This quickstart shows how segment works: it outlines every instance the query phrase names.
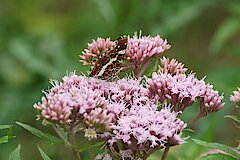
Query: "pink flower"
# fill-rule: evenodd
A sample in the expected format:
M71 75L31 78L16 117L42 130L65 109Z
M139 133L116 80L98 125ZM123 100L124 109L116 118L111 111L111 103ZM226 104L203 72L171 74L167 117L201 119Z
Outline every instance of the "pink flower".
M169 60L169 58L163 57L161 60L161 62L162 66L159 66L159 71L157 72L162 73L168 73L173 75L178 74L185 74L187 70L187 68L184 68L184 64L180 63L174 59Z
M142 103L143 103L149 100L148 95L148 90L141 85L140 82L142 80L138 79L140 80L136 79L125 78L121 79L116 82L115 83L111 89L111 94L110 92L111 98L111 100L116 102L123 101L127 105L131 105L133 102L135 97L139 97L140 98Z
M38 110L42 118L56 123L67 124L72 122L77 123L85 113L89 113L97 107L102 107L106 106L107 102L104 96L104 91L98 89L96 81L97 80L93 81L93 79L75 75L76 74L70 74L72 75L63 77L63 82L52 81L53 87L47 92L45 92L45 96L43 97L41 102L34 104L34 108Z
M127 114L122 116L117 120L116 124L113 124L111 128L113 129L111 137L108 142L112 149L114 150L115 145L122 143L125 149L129 148L136 159L136 155L141 155L142 157L137 158L142 158L146 155L142 155L141 151L143 148L147 152L153 148L158 147L162 148L168 143L171 145L175 145L183 143L184 140L181 137L182 131L186 126L186 124L178 118L178 114L174 112L171 112L170 108L163 108L159 111L154 110L150 103L146 103L144 106L136 102L132 106Z
M110 124L113 123L114 119L116 119L115 116L115 114L110 112L110 114L107 109L101 108L96 108L92 110L89 113L85 112L83 116L84 118L84 123L88 126L92 128L101 129L96 131L97 132L101 132L108 131L110 127Z
M233 95L230 96L230 101L234 102L237 106L240 106L240 88L237 89L239 90L233 91Z
M94 63L95 58L98 58L99 56L108 52L116 45L115 42L111 41L110 38L105 38L107 39L101 38L97 38L97 40L93 40L93 42L89 44L88 43L88 48L84 50L80 56L80 58L82 58L81 62L83 62L83 65L93 65Z
M183 111L187 106L191 106L197 97L199 97L202 92L202 88L206 87L205 86L205 83L203 79L202 80L198 80L195 76L194 74L186 75L187 74L182 74L172 75L168 73L163 73L157 74L155 71L152 75L152 78L148 79L147 80L147 86L149 90L149 95L162 103L166 101L170 103L174 106L174 110L177 111Z
M127 60L131 62L135 67L136 68L141 67L138 65L140 65L147 61L149 58L158 57L166 50L167 50L171 47L170 46L167 42L167 40L164 40L158 35L154 37L146 36L141 36L140 34L139 38L136 33L133 37L128 39L128 42L126 50L126 54Z
M223 94L221 95L219 95L218 91L214 90L213 89L213 85L207 84L202 91L199 97L200 107L200 115L203 116L207 115L207 113L219 111L217 110L221 109L224 105L226 103L222 103L223 98L224 98Z
M61 96L57 95L54 95L50 96L42 97L42 101L41 103L39 102L36 104L34 104L34 108L38 110L43 118L50 121L63 124L70 123L72 121L70 117L72 113L72 108L65 103L65 102L61 100Z

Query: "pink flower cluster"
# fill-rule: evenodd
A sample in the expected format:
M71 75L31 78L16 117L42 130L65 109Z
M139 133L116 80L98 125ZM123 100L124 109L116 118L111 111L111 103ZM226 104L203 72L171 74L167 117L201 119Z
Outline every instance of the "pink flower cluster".
M183 130L186 126L186 124L178 118L178 113L172 112L170 108L163 108L159 111L155 110L148 102L144 105L140 105L135 102L131 107L130 111L125 115L119 117L117 123L112 125L113 132L111 135L111 139L108 141L111 145L111 149L116 150L121 150L120 146L117 146L115 142L123 142L124 149L131 149L132 155L137 155L142 158L153 148L164 148L165 144L174 145L182 144L183 140L181 136Z
M174 106L174 110L177 111L183 111L187 106L191 106L197 97L199 97L202 92L203 87L205 87L205 83L203 80L199 80L195 78L194 74L186 75L187 74L182 74L172 75L167 73L157 74L155 71L152 75L152 78L147 80L149 92L150 96L151 96L163 103L166 101L170 103Z
M180 63L177 61L175 60L177 59L173 59L169 60L171 59L164 57L160 59L161 63L161 66L159 66L159 72L162 73L168 73L172 75L179 74L185 74L187 70L187 68L184 68L184 64Z
M139 149L146 147L149 151L153 148L159 147L162 148L165 144L170 142L174 145L180 144L184 141L181 138L182 131L187 125L176 116L179 115L168 108L164 108L159 111L158 107L154 101L148 97L149 90L139 83L141 80L126 78L121 79L115 82L109 82L72 74L69 76L64 76L62 82L52 81L53 86L43 97L41 102L34 104L34 108L38 110L41 118L53 123L60 124L64 126L75 126L80 123L84 126L85 136L88 140L98 138L98 135L106 140L110 148L118 144L122 143L122 145L136 145L136 150L132 151L133 155L139 154Z
M82 51L82 55L80 55L80 58L82 58L81 62L83 62L83 65L93 65L94 63L94 58L96 58L102 54L105 53L109 52L115 45L115 42L111 41L110 38L105 38L107 39L101 38L97 38L97 40L93 40L93 42L89 44L88 45L88 49L85 49L83 53Z
M146 36L138 36L135 34L132 38L128 37L127 46L125 52L126 65L133 70L134 78L124 78L114 81L109 81L86 77L77 75L73 73L68 76L63 77L62 81L51 81L53 86L45 93L40 102L34 104L34 108L39 112L39 117L45 121L57 124L67 131L74 129L73 135L80 131L82 140L84 137L92 142L97 139L97 141L104 141L108 150L107 152L94 158L98 160L125 159L140 159L145 160L150 154L159 149L184 143L185 138L181 138L183 130L188 126L178 117L185 109L197 101L199 102L199 114L191 122L198 118L206 115L211 112L215 112L223 107L223 95L219 95L218 91L214 90L212 85L208 84L203 80L206 78L197 79L194 73L188 74L184 64L180 63L174 59L169 59L164 57L160 60L161 64L157 72L153 72L151 78L141 77L153 58L160 58L163 52L169 49L170 45L158 35L154 37ZM88 45L81 56L84 65L98 66L104 72L107 66L117 61L120 55L116 54L102 63L94 63L99 58L104 56L116 46L116 42L107 39L99 38ZM239 105L240 101L240 88L229 98ZM111 75L111 69L107 73ZM124 55L123 51L120 56Z
M142 104L143 103L149 100L148 95L148 90L141 85L140 84L140 79L134 79L124 78L117 81L116 82L114 88L110 89L112 90L112 94L111 99L116 102L123 101L124 101L126 105L131 105L134 101L134 99L139 98Z
M239 90L233 91L233 95L230 96L230 100L236 104L238 106L240 106L240 88L237 89Z
M67 125L78 124L83 118L85 124L90 127L94 126L96 123L100 125L103 124L106 128L113 119L113 114L107 113L103 109L107 106L107 101L104 96L104 91L97 88L101 85L101 81L96 79L88 78L71 74L72 75L63 77L63 82L52 81L53 87L47 92L45 92L45 96L42 97L42 102L38 102L37 104L34 104L34 108L38 110L42 118L46 120L51 122L56 123Z
M133 63L133 64L136 68L142 67L140 65L144 64L148 59L161 56L163 52L167 50L171 47L167 42L167 40L164 40L158 35L154 37L148 36L138 36L136 33L133 37L128 39L128 44L126 50L126 59Z
M200 103L200 114L205 115L209 112L214 112L220 109L225 103L221 103L223 99L223 95L219 95L217 91L213 90L213 86L205 83L204 78L200 80L196 79L195 74L190 74L188 75L185 73L187 69L183 67L183 65L175 60L170 61L166 59L161 60L163 67L159 67L158 73L154 72L152 75L152 78L147 78L147 86L149 90L149 95L162 103L167 102L173 105L175 111L184 111L185 108L192 105L198 99Z
M215 112L222 108L223 107L225 103L222 103L223 98L224 98L223 94L221 95L219 95L218 91L217 91L213 89L213 85L207 84L206 84L202 91L202 92L199 97L200 109L200 115L203 116L207 115L207 113Z

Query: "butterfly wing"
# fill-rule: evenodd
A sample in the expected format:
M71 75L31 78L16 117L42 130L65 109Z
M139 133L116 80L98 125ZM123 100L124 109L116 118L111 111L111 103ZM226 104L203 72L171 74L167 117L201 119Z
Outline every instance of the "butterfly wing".
M122 36L117 40L116 45L111 51L100 56L99 57L96 61L92 70L89 75L90 77L94 77L100 79L111 81L114 79L116 79L117 75L119 74L123 67L123 61L125 57L125 49L126 51L128 37L124 36Z

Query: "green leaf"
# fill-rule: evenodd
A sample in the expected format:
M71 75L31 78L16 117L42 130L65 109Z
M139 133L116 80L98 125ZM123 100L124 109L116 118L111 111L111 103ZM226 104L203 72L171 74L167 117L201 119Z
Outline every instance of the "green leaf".
M0 137L0 144L3 143L7 143L9 139L8 140L8 136L2 136L4 137Z
M59 144L63 144L63 141L56 137L50 134L46 133L43 132L37 129L32 127L29 125L18 122L16 122L16 123L24 128L33 134L39 137L40 138L42 138L52 143Z
M0 137L0 144L3 143L5 143L9 141L9 139L11 139L15 137L13 134L12 129L13 126L11 125L0 125L0 129L8 129L7 135L2 137Z
M217 153L219 154L209 154L205 156L200 158L200 160L236 160L236 158L234 158L228 155Z
M44 159L42 160L52 160L47 156L49 155L45 154L43 150L38 146L38 148L42 158Z
M188 128L187 128L183 130L194 133L197 132L195 130Z
M85 143L85 144L81 146L83 147L77 147L77 150L80 152L82 152L90 148L93 148L98 147L103 145L104 143L102 140L101 142L97 142L93 144L89 143Z
M20 143L17 148L13 151L10 153L10 155L9 160L21 160L20 155L20 150L21 148Z
M234 157L238 158L239 160L240 158L240 153L233 149L225 145L217 143L209 143L201 140L195 139L192 138L193 142L194 142L199 145L206 146L204 147L216 148L225 152L233 156Z
M12 128L12 125L0 125L0 130L3 129L7 129Z
M8 130L7 137L8 135L8 139L11 139L17 137L13 135L13 130L11 126Z

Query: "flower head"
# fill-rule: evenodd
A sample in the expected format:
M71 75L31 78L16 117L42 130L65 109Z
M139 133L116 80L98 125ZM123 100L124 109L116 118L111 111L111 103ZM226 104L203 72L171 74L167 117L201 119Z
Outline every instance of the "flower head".
M233 95L230 96L230 100L236 104L238 106L240 106L240 88L237 89L239 90L233 91Z
M112 48L116 45L115 42L111 41L110 38L105 38L107 39L101 38L97 38L97 40L93 40L93 42L89 44L88 43L88 48L84 50L80 56L81 59L82 57L82 60L79 60L85 65L93 65L94 63L94 58L96 58L100 56L101 54L109 52Z
M213 89L213 85L207 84L202 91L199 97L200 107L200 115L203 116L207 115L207 113L219 111L217 110L221 109L224 105L226 103L222 103L223 98L224 98L223 94L221 95L219 95L218 91L217 91Z
M119 80L114 84L116 85L112 85L113 87L111 90L111 100L116 102L123 101L124 101L126 105L131 105L136 97L140 98L142 103L146 102L149 98L147 97L148 95L148 90L141 85L141 81L140 79L136 79L124 78Z
M96 139L97 138L97 134L95 130L96 129L91 128L87 128L86 130L85 128L85 133L84 137L85 137L89 140Z
M133 37L128 39L128 42L126 50L126 55L127 59L137 67L141 64L142 64L147 60L150 58L157 57L163 53L164 51L169 49L170 47L170 46L167 42L167 40L164 40L158 35L154 37L146 36L141 36L140 34L139 38L136 33Z
M110 124L114 121L115 117L115 114L108 111L107 109L103 108L95 108L89 112L85 112L83 116L84 118L84 123L91 127L92 128L96 128L98 129L97 132L101 132L108 131L110 127Z
M63 82L52 81L53 87L47 92L45 92L45 96L42 97L42 102L34 104L34 108L40 112L40 116L44 119L57 123L64 124L68 124L72 122L76 123L76 122L80 120L82 116L86 113L91 113L92 110L106 106L107 102L104 96L104 92L96 87L97 85L96 81L93 81L92 78L88 78L71 74L72 75L63 77Z
M124 147L130 149L136 159L136 155L141 155L140 149L141 151L143 149L147 151L153 148L158 147L163 148L167 142L171 144L171 145L175 145L183 143L183 139L181 137L182 130L186 127L186 124L177 117L178 114L174 112L171 112L170 108L163 108L159 111L153 110L149 103L142 105L137 104L139 103L134 103L131 108L128 114L122 116L117 120L116 124L113 124L111 128L113 129L111 137L108 142L114 149L114 144L123 143ZM142 154L142 157L137 157L140 158L145 157Z
M168 73L173 75L178 74L185 74L187 70L187 68L184 68L184 64L180 63L177 61L175 60L177 59L173 59L169 60L171 59L164 57L160 59L162 66L159 66L159 71L157 72L162 73Z
M70 117L72 113L72 110L73 108L67 105L67 103L61 100L61 96L57 95L50 95L52 96L46 95L46 97L42 97L42 101L41 103L39 102L35 104L34 103L34 108L40 111L41 117L42 117L47 120L50 121L63 124L70 123L72 121Z
M196 76L193 74L188 75L184 74L180 74L172 75L168 73L164 73L158 74L155 71L152 75L152 78L148 79L147 80L149 92L149 95L162 103L164 103L164 101L167 101L173 105L175 111L182 111L188 106L192 105L195 100L202 92L202 88L205 87L205 83L203 79L201 81L194 77Z

